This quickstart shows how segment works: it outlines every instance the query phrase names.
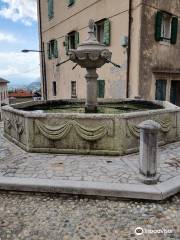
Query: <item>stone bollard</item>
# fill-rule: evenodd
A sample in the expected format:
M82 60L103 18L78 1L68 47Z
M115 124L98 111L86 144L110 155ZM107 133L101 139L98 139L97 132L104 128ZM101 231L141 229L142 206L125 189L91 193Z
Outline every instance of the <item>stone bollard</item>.
M156 122L151 120L147 120L139 124L138 126L140 129L140 154L139 169L141 174L141 179L144 183L149 184L156 184L158 181L160 176L157 172L157 148L158 150L157 138L158 132L161 127L159 123Z

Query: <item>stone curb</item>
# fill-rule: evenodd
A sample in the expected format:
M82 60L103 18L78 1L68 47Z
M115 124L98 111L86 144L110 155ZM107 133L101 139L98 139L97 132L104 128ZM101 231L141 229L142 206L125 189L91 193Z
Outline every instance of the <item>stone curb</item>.
M179 192L180 190L180 176L178 176L165 182L158 184L154 185L130 184L124 184L95 182L79 181L61 181L46 179L23 178L9 177L0 177L0 190L19 191L41 192L52 193L73 194L77 195L98 196L121 198L143 199L150 200L163 200Z

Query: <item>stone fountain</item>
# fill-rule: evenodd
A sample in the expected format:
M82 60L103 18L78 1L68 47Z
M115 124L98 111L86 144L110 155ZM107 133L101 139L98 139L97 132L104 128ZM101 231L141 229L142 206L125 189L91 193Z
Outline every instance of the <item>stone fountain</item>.
M138 126L142 121L149 120L153 120L159 123L161 129L157 139L160 144L164 144L180 140L180 108L173 105L168 102L127 99L120 100L106 99L97 102L97 80L98 76L95 69L102 67L106 63L111 63L118 67L118 65L111 62L111 52L98 42L94 33L94 20L89 20L89 34L86 41L79 45L78 49L69 51L70 60L88 70L85 77L87 82L87 96L86 101L70 99L66 100L43 101L22 103L10 106L6 106L2 108L2 115L4 122L4 136L25 150L31 152L69 153L74 154L118 155L122 155L138 151L140 134L140 130Z
M112 54L109 50L105 48L105 45L99 43L96 38L95 35L95 24L92 18L89 22L89 30L88 34L89 34L88 38L82 44L81 43L77 49L78 50L71 49L69 52L70 60L81 66L82 68L86 68L87 72L85 76L87 83L87 91L85 107L85 112L88 113L96 113L97 111L97 84L98 74L96 73L96 69L102 67L103 65L111 60L111 56Z

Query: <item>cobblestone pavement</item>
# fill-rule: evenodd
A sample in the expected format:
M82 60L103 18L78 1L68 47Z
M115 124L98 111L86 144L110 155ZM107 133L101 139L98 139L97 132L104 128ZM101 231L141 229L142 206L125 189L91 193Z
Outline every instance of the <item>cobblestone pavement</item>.
M132 200L121 200L115 201L103 199L98 200L76 197L63 197L59 195L45 194L33 194L27 193L23 194L0 192L0 240L86 240L136 240L140 239L147 240L161 240L180 239L180 194L160 203L155 202ZM0 123L0 176L9 177L26 177L46 179L73 180L77 180L107 182L117 182L134 184L138 182L138 154L136 154L120 157L106 157L84 156L27 153L18 147L6 140L2 135L2 123ZM175 143L170 145L165 146L160 149L160 168L161 176L160 181L164 181L180 174L180 143ZM160 233L146 233L140 236L135 235L135 227L141 227L146 231L158 230ZM163 229L166 234L163 233Z
M113 183L128 183L130 184L139 183L138 159L140 155L134 154L126 156L116 157L93 156L71 155L49 154L27 153L3 137L3 126L1 121L0 126L0 176L7 177L30 178L61 180L84 181L91 181ZM180 174L180 141L160 148L160 165L159 170L161 174L160 182L167 180Z
M145 201L129 201L121 200L115 201L102 199L97 200L77 197L64 197L56 195L42 194L44 195L27 193L22 195L0 192L0 239L4 240L84 240L142 240L165 240L180 239L180 194L160 203L156 203ZM135 231L136 227L142 227L144 231L151 230L148 234L146 233L140 236L136 236ZM164 229L164 233L151 233L155 230L160 232Z

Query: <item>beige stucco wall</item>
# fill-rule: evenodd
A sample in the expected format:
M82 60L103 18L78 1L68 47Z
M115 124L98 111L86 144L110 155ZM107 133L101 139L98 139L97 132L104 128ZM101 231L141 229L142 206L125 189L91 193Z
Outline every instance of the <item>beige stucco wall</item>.
M0 83L0 103L3 103L8 104L9 102L8 95L8 91L7 84L5 83Z
M52 39L58 39L59 59L49 60L46 55L47 82L48 94L48 99L71 98L71 81L77 81L77 98L85 98L86 94L86 83L84 78L85 70L77 66L75 70L71 70L74 64L70 62L56 68L56 64L67 59L65 52L65 48L63 44L66 34L74 30L80 32L80 43L86 38L88 29L87 27L89 18L93 18L96 22L104 18L109 18L111 23L111 44L108 50L112 51L112 60L123 67L118 69L109 64L104 65L98 72L100 79L104 79L106 84L105 91L105 98L122 98L126 97L127 76L127 49L122 47L120 42L122 36L128 36L129 12L129 0L77 0L73 6L67 8L67 2L64 0L54 0L55 11L53 19L49 21L48 16L47 1L41 0L43 42L47 52L47 43ZM180 17L180 4L179 0L132 0L131 39L130 43L131 45L129 81L128 86L128 97L134 97L139 96L145 99L154 99L155 95L155 81L161 72L161 78L168 78L167 90L167 95L166 100L169 100L170 94L170 88L171 80L180 80L180 43L179 36L176 45L167 44L156 42L154 37L155 31L155 15L158 9L166 11ZM52 96L52 81L57 81L57 97ZM180 36L180 27L177 35Z
M93 0L84 1L80 0L76 0L76 4L68 8L65 0L54 0L54 17L50 22L48 19L47 1L41 1L43 39L47 52L47 43L52 39L58 39L59 58L50 60L46 57L47 81L48 95L48 99L71 98L71 81L77 81L77 98L85 98L86 94L86 83L84 78L85 70L78 67L74 70L71 69L75 64L69 62L59 67L55 67L57 63L66 60L67 58L63 44L66 34L74 30L78 31L80 34L80 42L86 39L87 35L89 18L92 18L96 21L100 20L104 18L109 18L111 23L111 43L109 50L113 52L112 59L115 63L122 65L121 69L116 68L109 64L104 65L101 70L98 70L99 78L105 80L106 89L105 90L105 98L118 98L126 96L126 86L127 64L127 49L121 46L121 36L128 36L128 18L129 0L101 0L97 1ZM57 97L52 96L52 81L57 81Z

